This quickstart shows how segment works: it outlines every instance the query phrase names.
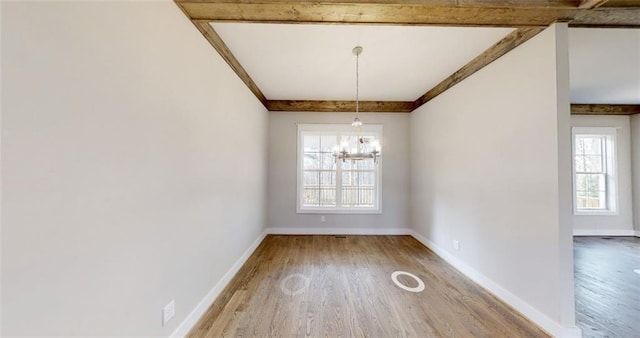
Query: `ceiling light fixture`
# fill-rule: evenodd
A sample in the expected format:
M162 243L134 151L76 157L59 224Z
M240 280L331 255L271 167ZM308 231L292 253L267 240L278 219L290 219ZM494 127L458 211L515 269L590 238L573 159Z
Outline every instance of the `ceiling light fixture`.
M339 146L334 147L333 155L336 161L340 159L344 162L348 159L353 161L354 160L373 159L376 164L381 155L381 148L379 140L372 137L366 137L362 136L362 122L359 118L359 57L363 50L362 46L355 46L352 51L356 58L356 91L355 118L351 124L354 129L354 135L358 138L354 148L349 148L349 140L351 136L347 140L343 140Z

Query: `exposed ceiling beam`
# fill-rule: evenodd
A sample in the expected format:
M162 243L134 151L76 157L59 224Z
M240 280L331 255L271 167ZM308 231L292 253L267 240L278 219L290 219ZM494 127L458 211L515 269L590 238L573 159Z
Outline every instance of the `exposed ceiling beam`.
M182 3L192 2L195 3L267 3L272 2L295 3L309 3L342 4L346 3L357 4L369 3L398 4L404 5L408 4L423 5L431 7L510 7L577 7L581 0L324 0L320 1L310 0L284 0L280 1L266 0L174 0L175 2ZM635 0L612 0L615 1L637 1Z
M516 30L511 33L488 49L424 94L414 102L415 109L419 107L465 79L518 46L525 42L542 31L545 28L533 27L524 27Z
M629 115L636 114L640 113L640 105L626 104L627 105L611 104L571 104L571 113L575 115Z
M354 112L355 101L283 100L268 100L208 22L211 21L265 22L292 23L354 23L448 25L465 26L521 26L516 30L413 102L381 101L361 101L362 112L410 112L445 91L537 34L554 21L571 21L570 26L589 27L625 27L640 28L640 0L609 0L612 6L605 8L594 8L604 4L606 0L508 0L497 3L493 0L371 0L366 3L357 0L287 1L271 2L262 0L174 0L180 8L259 100L271 111ZM638 105L572 105L572 114L638 114ZM577 6L588 8L596 9L578 9Z
M355 101L332 101L310 100L268 100L266 106L269 111L284 111L307 112L355 112ZM414 110L414 102L388 101L359 101L359 110L362 112L382 112L409 113Z
M640 7L640 0L608 0L604 6L602 7Z
M579 11L570 23L570 27L603 28L640 28L640 7L618 8L605 8L601 7L596 9Z
M579 6L579 8L582 8L591 9L599 7L605 4L608 0L582 0Z
M267 99L246 71L231 52L224 42L207 21L197 20L192 20L193 23L214 48L238 76L261 102L266 106Z
M191 19L217 21L291 23L328 23L426 25L485 26L513 27L532 26L546 26L557 21L571 21L577 17L582 17L579 25L595 27L601 26L640 27L640 8L613 7L609 8L583 9L577 7L578 1L528 0L514 1L476 0L428 0L397 1L371 0L365 3L352 0L336 1L290 1L220 0L175 0L183 10ZM584 12L598 11L591 16Z

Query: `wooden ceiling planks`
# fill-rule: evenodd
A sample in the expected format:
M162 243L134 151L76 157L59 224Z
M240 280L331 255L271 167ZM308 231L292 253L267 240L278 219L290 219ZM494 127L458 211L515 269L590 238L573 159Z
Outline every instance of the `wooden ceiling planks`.
M261 102L271 111L354 112L355 101L307 100L268 100L208 22L214 21L243 22L348 24L444 25L469 26L517 27L518 29L487 50L413 102L379 101L361 101L361 111L374 112L410 112L458 83L537 34L550 24L557 21L569 22L571 27L611 27L640 28L640 0L433 0L369 0L365 2L354 0L295 1L232 0L174 0L179 7ZM616 115L633 114L640 112L637 105L578 105L572 105L572 114L612 114Z

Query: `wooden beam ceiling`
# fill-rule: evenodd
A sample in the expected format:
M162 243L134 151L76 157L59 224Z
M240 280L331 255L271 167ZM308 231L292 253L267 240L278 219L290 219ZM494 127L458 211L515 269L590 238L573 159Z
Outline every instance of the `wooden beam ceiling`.
M608 0L582 0L579 6L579 8L585 8L590 9L599 7L605 4Z
M596 9L579 11L570 23L570 27L599 28L632 28L636 29L640 28L640 7L628 8L610 8L601 7Z
M363 2L354 0L332 1L265 1L243 0L175 0L191 19L215 21L298 23L328 23L426 25L485 26L515 27L528 26L546 26L557 21L571 21L580 16L579 25L595 27L602 26L640 27L640 8L601 7L597 8L581 8L577 5L597 6L599 0L595 0L582 3L578 1L542 0L501 1L489 0L433 0L394 1L372 0ZM633 6L637 1L631 0Z
M246 71L231 52L224 42L207 21L199 20L192 20L193 23L203 35L239 77L258 99L260 101L266 106L267 99Z
M266 106L269 111L306 112L336 112L353 113L355 110L355 101L328 101L306 100L268 100ZM571 104L571 115L627 115L640 114L640 105L600 104ZM397 101L360 101L360 112L367 112L409 113L416 109L415 102Z
M509 0L497 2L493 0L370 0L365 2L357 0L289 1L240 0L175 0L178 6L266 108L274 111L355 112L355 101L283 100L268 100L209 23L214 21L288 23L436 25L515 27L520 27L491 47L413 102L381 101L360 101L361 112L411 112L536 35L553 22L562 21L569 22L571 27L613 27L640 28L640 0ZM571 104L571 114L610 115L624 115L640 113L640 105Z
M571 104L571 113L577 115L629 115L636 114L640 113L640 105L635 105L627 104L629 105L609 104Z
M544 30L544 28L538 27L527 27L517 29L498 42L437 85L428 91L414 102L415 109L439 95L499 58Z
M268 100L266 106L269 111L285 111L308 112L355 112L355 101L325 101L303 100ZM394 101L359 101L359 110L362 112L382 112L409 113L414 110L414 102Z

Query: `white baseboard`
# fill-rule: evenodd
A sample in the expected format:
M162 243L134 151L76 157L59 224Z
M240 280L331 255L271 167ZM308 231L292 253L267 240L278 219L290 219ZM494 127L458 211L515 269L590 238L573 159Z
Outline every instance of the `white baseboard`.
M633 232L635 232L635 237L640 237L640 231L637 230Z
M272 228L267 228L266 232L269 234L298 235L411 235L411 230L407 228L311 228L307 227L291 228L282 228L274 227Z
M577 327L564 327L559 324L498 284L434 243L425 237L415 231L410 230L412 236L423 244L459 271L515 309L538 325L544 330L556 337L581 337L581 330Z
M638 231L623 229L573 229L573 236L638 236Z
M265 230L250 246L236 262L198 304L169 337L174 338L180 338L185 337L201 317L216 299L227 285L257 248L267 235Z

